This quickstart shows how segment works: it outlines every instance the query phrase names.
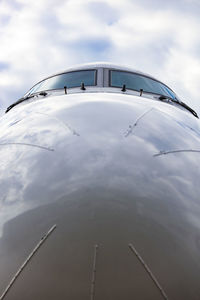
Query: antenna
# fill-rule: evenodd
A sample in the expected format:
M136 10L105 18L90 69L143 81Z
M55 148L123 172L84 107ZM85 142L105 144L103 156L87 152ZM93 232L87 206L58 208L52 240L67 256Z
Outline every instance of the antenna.
M83 81L81 84L81 90L86 90L84 83Z
M126 91L126 85L124 83L121 91L124 92Z

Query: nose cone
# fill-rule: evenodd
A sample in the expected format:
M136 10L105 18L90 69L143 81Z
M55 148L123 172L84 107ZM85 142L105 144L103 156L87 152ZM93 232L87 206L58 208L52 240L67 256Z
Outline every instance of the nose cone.
M199 123L186 113L179 113L167 104L158 104L150 100L110 94L83 94L79 95L57 97L25 106L12 111L0 121L4 129L0 136L1 144L0 148L2 160L0 167L1 181L1 211L0 270L1 278L0 287L2 294L24 262L24 268L6 294L5 299L75 299L89 299L93 300L110 299L199 299L200 293L198 276L200 272L199 237L199 164L200 160ZM55 228L51 233L47 234L51 228ZM46 233L46 238L39 242Z

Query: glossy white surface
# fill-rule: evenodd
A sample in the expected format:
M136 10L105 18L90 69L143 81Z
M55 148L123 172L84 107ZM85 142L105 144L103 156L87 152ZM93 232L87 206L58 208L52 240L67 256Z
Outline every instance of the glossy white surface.
M56 230L28 264L6 296L6 300L60 299L82 300L90 297L94 245L99 245L95 296L95 300L110 299L121 300L144 299L163 299L148 274L130 251L128 245L132 243L158 280L170 300L198 300L200 296L199 280L200 270L200 217L200 188L199 184L200 172L200 121L191 114L173 105L142 97L117 93L87 92L36 98L25 101L14 107L0 119L0 235L0 293L3 293L10 280L35 247L42 236L56 223Z

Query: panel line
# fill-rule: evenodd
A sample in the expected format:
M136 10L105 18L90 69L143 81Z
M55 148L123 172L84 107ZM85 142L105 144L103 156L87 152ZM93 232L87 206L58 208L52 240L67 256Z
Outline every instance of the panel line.
M3 300L10 289L20 274L23 270L34 255L42 245L52 232L56 229L56 225L53 225L49 230L41 239L30 254L29 255L22 265L20 267L16 273L13 277L8 285L0 297L0 300Z
M143 259L137 251L132 244L129 244L129 247L131 250L136 256L147 272L153 281L156 286L159 290L161 294L165 300L169 300L169 299L161 286L156 278L153 274L150 269L144 261Z
M93 267L92 278L91 285L91 289L90 300L94 300L95 294L95 290L96 274L96 270L97 272L96 266L97 258L98 246L97 243L94 247L94 252Z
M54 151L54 149L47 147L42 146L34 144L26 143L13 142L9 142L7 143L0 143L0 147L1 146L16 145L29 146L38 148L50 151Z

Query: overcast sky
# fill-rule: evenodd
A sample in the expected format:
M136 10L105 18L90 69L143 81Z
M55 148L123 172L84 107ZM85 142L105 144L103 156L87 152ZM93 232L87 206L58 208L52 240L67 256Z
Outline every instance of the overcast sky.
M170 86L183 100L190 105L200 114L200 98L199 94L200 80L200 0L108 0L102 1L86 0L0 0L0 109L4 108L19 98L34 84L48 75L64 70L71 65L95 61L105 61L127 65L154 76Z

